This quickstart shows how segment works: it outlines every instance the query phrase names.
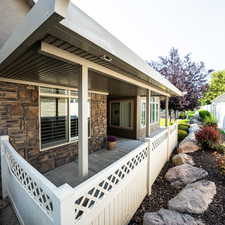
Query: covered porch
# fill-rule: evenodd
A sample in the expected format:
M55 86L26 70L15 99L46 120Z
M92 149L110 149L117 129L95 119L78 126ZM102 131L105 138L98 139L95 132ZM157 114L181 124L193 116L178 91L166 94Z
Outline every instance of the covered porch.
M3 198L9 197L21 224L44 225L101 225L123 225L127 224L145 196L151 193L151 186L163 165L166 161L177 144L177 128L176 124L163 130L157 129L159 133L151 132L151 105L154 105L155 112L152 121L156 122L158 105L151 98L165 98L167 109L169 96L181 95L181 92L112 35L76 7L70 0L40 0L35 2L33 7L25 17L23 21L4 44L0 51L0 80L2 89L5 94L2 101L4 113L4 122L1 128L1 158ZM109 133L114 134L115 130L107 130L111 125L119 131L126 129L122 136L129 132L134 140L141 137L143 141L119 139L118 148L111 152L104 150L93 152L92 147L96 145L104 147L104 139ZM114 105L113 114L110 110L109 101L129 99L128 101ZM53 170L45 175L39 171L49 164ZM142 114L140 114L138 100L145 97ZM95 98L91 107L95 107L95 111L89 114L89 100ZM145 128L141 136L139 128L142 124ZM120 115L119 120L115 115ZM73 105L77 106L74 111ZM114 118L112 122L112 113Z
M81 178L74 177L74 173L78 171L76 163L72 163L56 169L48 173L44 176L36 170L17 153L10 143L7 136L1 137L0 143L1 145L2 175L3 181L3 197L8 196L16 210L19 221L23 224L25 220L33 224L45 224L49 225L62 224L62 225L75 224L81 225L86 224L94 224L98 225L102 224L127 224L135 212L146 195L151 193L151 187L159 173L161 169L169 158L177 143L177 124L163 129L152 137L145 139L145 142L123 139L119 141L118 149L109 152L105 150L90 154L89 158L91 170L90 176ZM13 215L10 211L2 214L5 221L5 216L10 215L13 219ZM30 207L23 207L25 202ZM59 176L67 176L64 178ZM35 211L35 215L31 212ZM15 220L13 224L17 224Z
M75 187L104 169L112 164L117 161L124 156L129 153L143 144L143 142L138 140L133 140L129 139L119 138L117 142L117 146L116 148L112 150L102 149L97 151L90 154L89 153L88 162L89 162L88 173L86 176L79 176L78 163L78 159L74 162L69 163L57 168L50 171L44 174L45 177L58 187L66 183L70 185L71 187Z

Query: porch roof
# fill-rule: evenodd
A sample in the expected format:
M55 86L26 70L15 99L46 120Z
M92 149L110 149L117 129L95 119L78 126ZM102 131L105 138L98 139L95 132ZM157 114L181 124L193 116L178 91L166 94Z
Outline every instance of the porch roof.
M79 46L79 48L87 54L95 60L101 61L102 65L122 70L126 73L132 74L137 78L150 85L154 85L170 95L182 95L182 92L179 90L160 74L153 69L143 60L116 38L97 23L78 8L73 3L68 0L40 0L33 2L37 2L26 16L23 21L11 35L0 50L0 69L1 71L29 50L31 46L50 37L54 38L56 42L61 43L56 46L65 50L65 45L67 45L66 49ZM113 60L110 62L106 62L100 58L105 54Z

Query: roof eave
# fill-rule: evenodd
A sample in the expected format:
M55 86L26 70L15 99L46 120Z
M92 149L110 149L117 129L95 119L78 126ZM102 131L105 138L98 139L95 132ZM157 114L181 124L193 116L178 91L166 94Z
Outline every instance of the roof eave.
M65 22L61 22L67 20L68 7L71 0L39 0L31 9L25 18L22 24L20 24L3 46L0 50L0 67L1 69L13 62L16 58L22 54L31 46L36 42L41 39L47 34L49 29L50 29L59 23L64 24L62 25L67 26ZM128 64L133 68L137 69L146 76L160 83L169 94L173 96L183 96L182 92L179 90L160 74L152 69L149 69L150 73L149 74L145 73L138 68L131 64ZM123 59L118 57L117 55L112 52L109 53L116 56L119 60L123 61ZM101 48L102 47L93 42L97 46ZM75 30L73 32L77 33Z
M21 54L26 51L28 47L29 47L44 36L47 32L48 28L64 19L66 14L67 5L69 4L69 0L47 0L49 1L40 0L35 4L26 16L23 21L11 35L7 41L4 44L0 50L0 69L6 66L9 64Z

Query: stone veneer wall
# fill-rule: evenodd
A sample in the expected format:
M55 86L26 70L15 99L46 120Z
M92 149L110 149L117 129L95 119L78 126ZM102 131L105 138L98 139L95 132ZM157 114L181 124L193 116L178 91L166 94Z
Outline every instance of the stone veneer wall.
M78 143L76 142L59 147L44 151L40 151L39 142L39 109L38 102L39 96L38 91L38 87L4 82L0 82L0 135L10 135L10 141L17 151L20 154L36 168L41 172L45 172L72 161L76 158L78 151ZM97 150L103 147L107 133L107 95L91 94L91 137L89 140L89 151L92 152Z

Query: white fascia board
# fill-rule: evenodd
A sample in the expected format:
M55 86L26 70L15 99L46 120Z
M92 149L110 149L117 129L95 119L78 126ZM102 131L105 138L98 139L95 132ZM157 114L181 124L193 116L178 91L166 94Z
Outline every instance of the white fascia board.
M39 0L32 8L29 12L24 18L23 22L20 24L18 26L5 43L0 50L0 65L3 66L7 65L20 54L26 51L26 49L36 42L40 38L47 33L48 28L55 24L53 23L58 23L65 18L67 9L70 0Z
M108 52L110 54L123 61L147 76L156 81L166 88L171 92L178 96L182 96L182 92L178 89L171 83L159 73L152 68L142 59L131 50L115 37L81 10L77 7L71 2L68 8L68 14L65 20L61 21L61 24L67 28L83 37L92 43Z

